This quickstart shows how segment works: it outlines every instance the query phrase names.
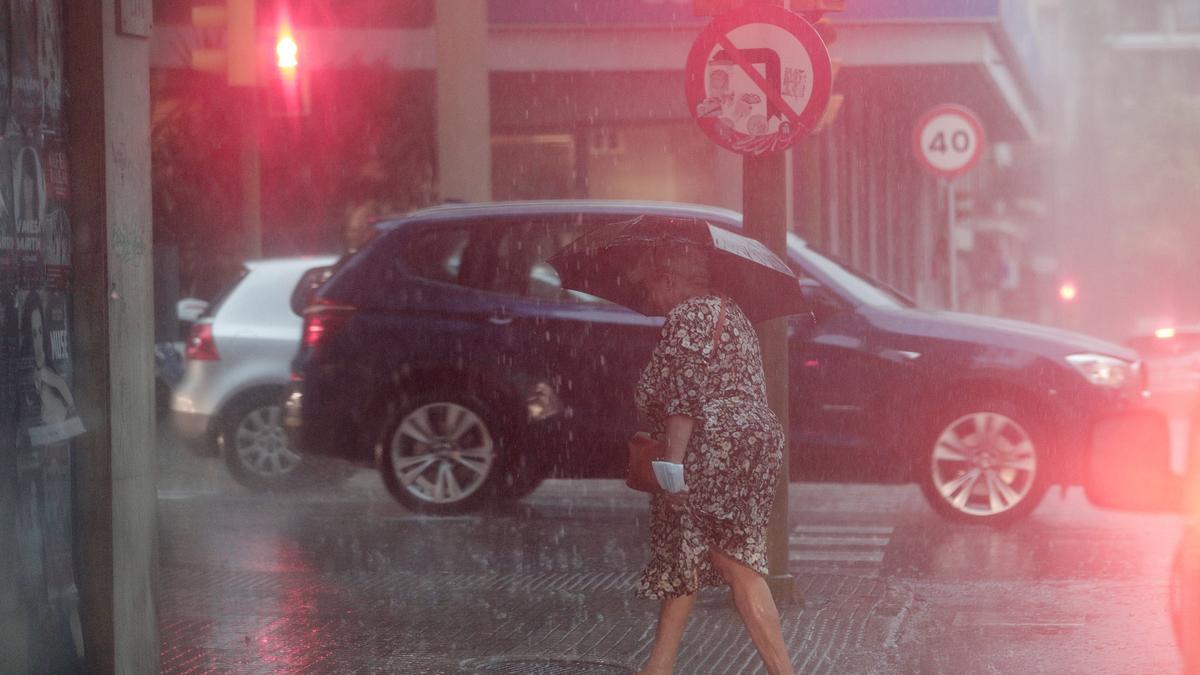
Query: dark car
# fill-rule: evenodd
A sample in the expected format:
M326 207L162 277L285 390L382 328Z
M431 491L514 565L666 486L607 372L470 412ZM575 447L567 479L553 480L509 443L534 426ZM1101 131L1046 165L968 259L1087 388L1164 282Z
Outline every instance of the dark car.
M516 498L533 489L544 476L622 477L626 442L636 423L631 392L658 334L663 319L646 317L591 296L562 289L546 258L593 225L636 216L667 219L699 219L738 231L740 215L713 207L642 202L564 201L445 206L426 210L386 223L377 239L339 266L306 311L302 345L295 362L286 419L302 450L378 465L393 496L411 507L440 513L468 509L494 498ZM1035 507L1050 484L1079 482L1081 458L1093 419L1139 402L1145 383L1135 352L1097 339L1019 322L922 310L891 288L851 271L792 237L788 254L813 313L789 318L791 472L792 479L919 483L938 512L964 521L999 523L1022 517Z

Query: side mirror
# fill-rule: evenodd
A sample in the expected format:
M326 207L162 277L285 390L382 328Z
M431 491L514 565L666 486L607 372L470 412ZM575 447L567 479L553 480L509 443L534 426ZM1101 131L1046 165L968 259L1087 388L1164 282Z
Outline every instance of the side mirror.
M176 306L177 312L177 321L188 324L195 323L209 308L209 303L203 300L195 298L185 298L178 301Z
M808 310L812 315L812 323L816 323L843 310L842 302L826 287L811 279L802 279L800 283L802 293Z
M1165 416L1155 411L1138 411L1116 415L1100 420L1095 427L1085 463L1085 490L1088 500L1097 506L1134 511L1181 511L1184 507L1186 479L1171 472L1169 432Z

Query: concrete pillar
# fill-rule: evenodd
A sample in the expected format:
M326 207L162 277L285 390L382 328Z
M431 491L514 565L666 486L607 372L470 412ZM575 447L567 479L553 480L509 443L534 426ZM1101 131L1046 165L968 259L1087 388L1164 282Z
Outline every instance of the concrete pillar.
M148 673L159 672L156 606L157 573L156 448L154 433L149 86L149 45L145 38L117 34L118 1L126 13L140 4L132 0L72 2L66 15L66 57L71 94L68 107L73 272L73 352L76 358L76 399L87 433L75 441L75 525L81 609L88 672Z
M491 148L489 70L487 59L488 22L486 0L436 0L436 73L437 157L439 193L441 198L469 201L491 200Z

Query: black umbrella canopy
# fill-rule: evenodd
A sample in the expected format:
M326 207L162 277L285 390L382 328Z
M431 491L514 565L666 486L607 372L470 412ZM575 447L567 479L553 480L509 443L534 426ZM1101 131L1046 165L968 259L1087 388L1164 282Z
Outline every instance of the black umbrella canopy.
M753 322L805 312L800 286L795 275L781 259L758 241L729 231L702 220L649 218L639 216L632 219L596 226L547 260L558 272L564 287L599 296L645 314L650 314L647 292L642 283L645 261L662 247L693 245L707 251L711 284L714 290L732 298Z

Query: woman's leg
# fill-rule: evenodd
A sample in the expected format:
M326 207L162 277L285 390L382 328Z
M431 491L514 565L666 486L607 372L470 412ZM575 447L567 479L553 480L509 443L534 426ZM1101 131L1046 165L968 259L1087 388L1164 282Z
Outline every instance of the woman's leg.
M673 672L681 640L688 617L694 604L695 594L691 594L662 600L654 644L649 658L643 668L639 671L639 675L669 675Z
M714 548L709 548L711 562L731 587L735 606L767 670L770 675L791 675L793 671L789 656L783 639L779 614L765 579L752 569L739 561Z

